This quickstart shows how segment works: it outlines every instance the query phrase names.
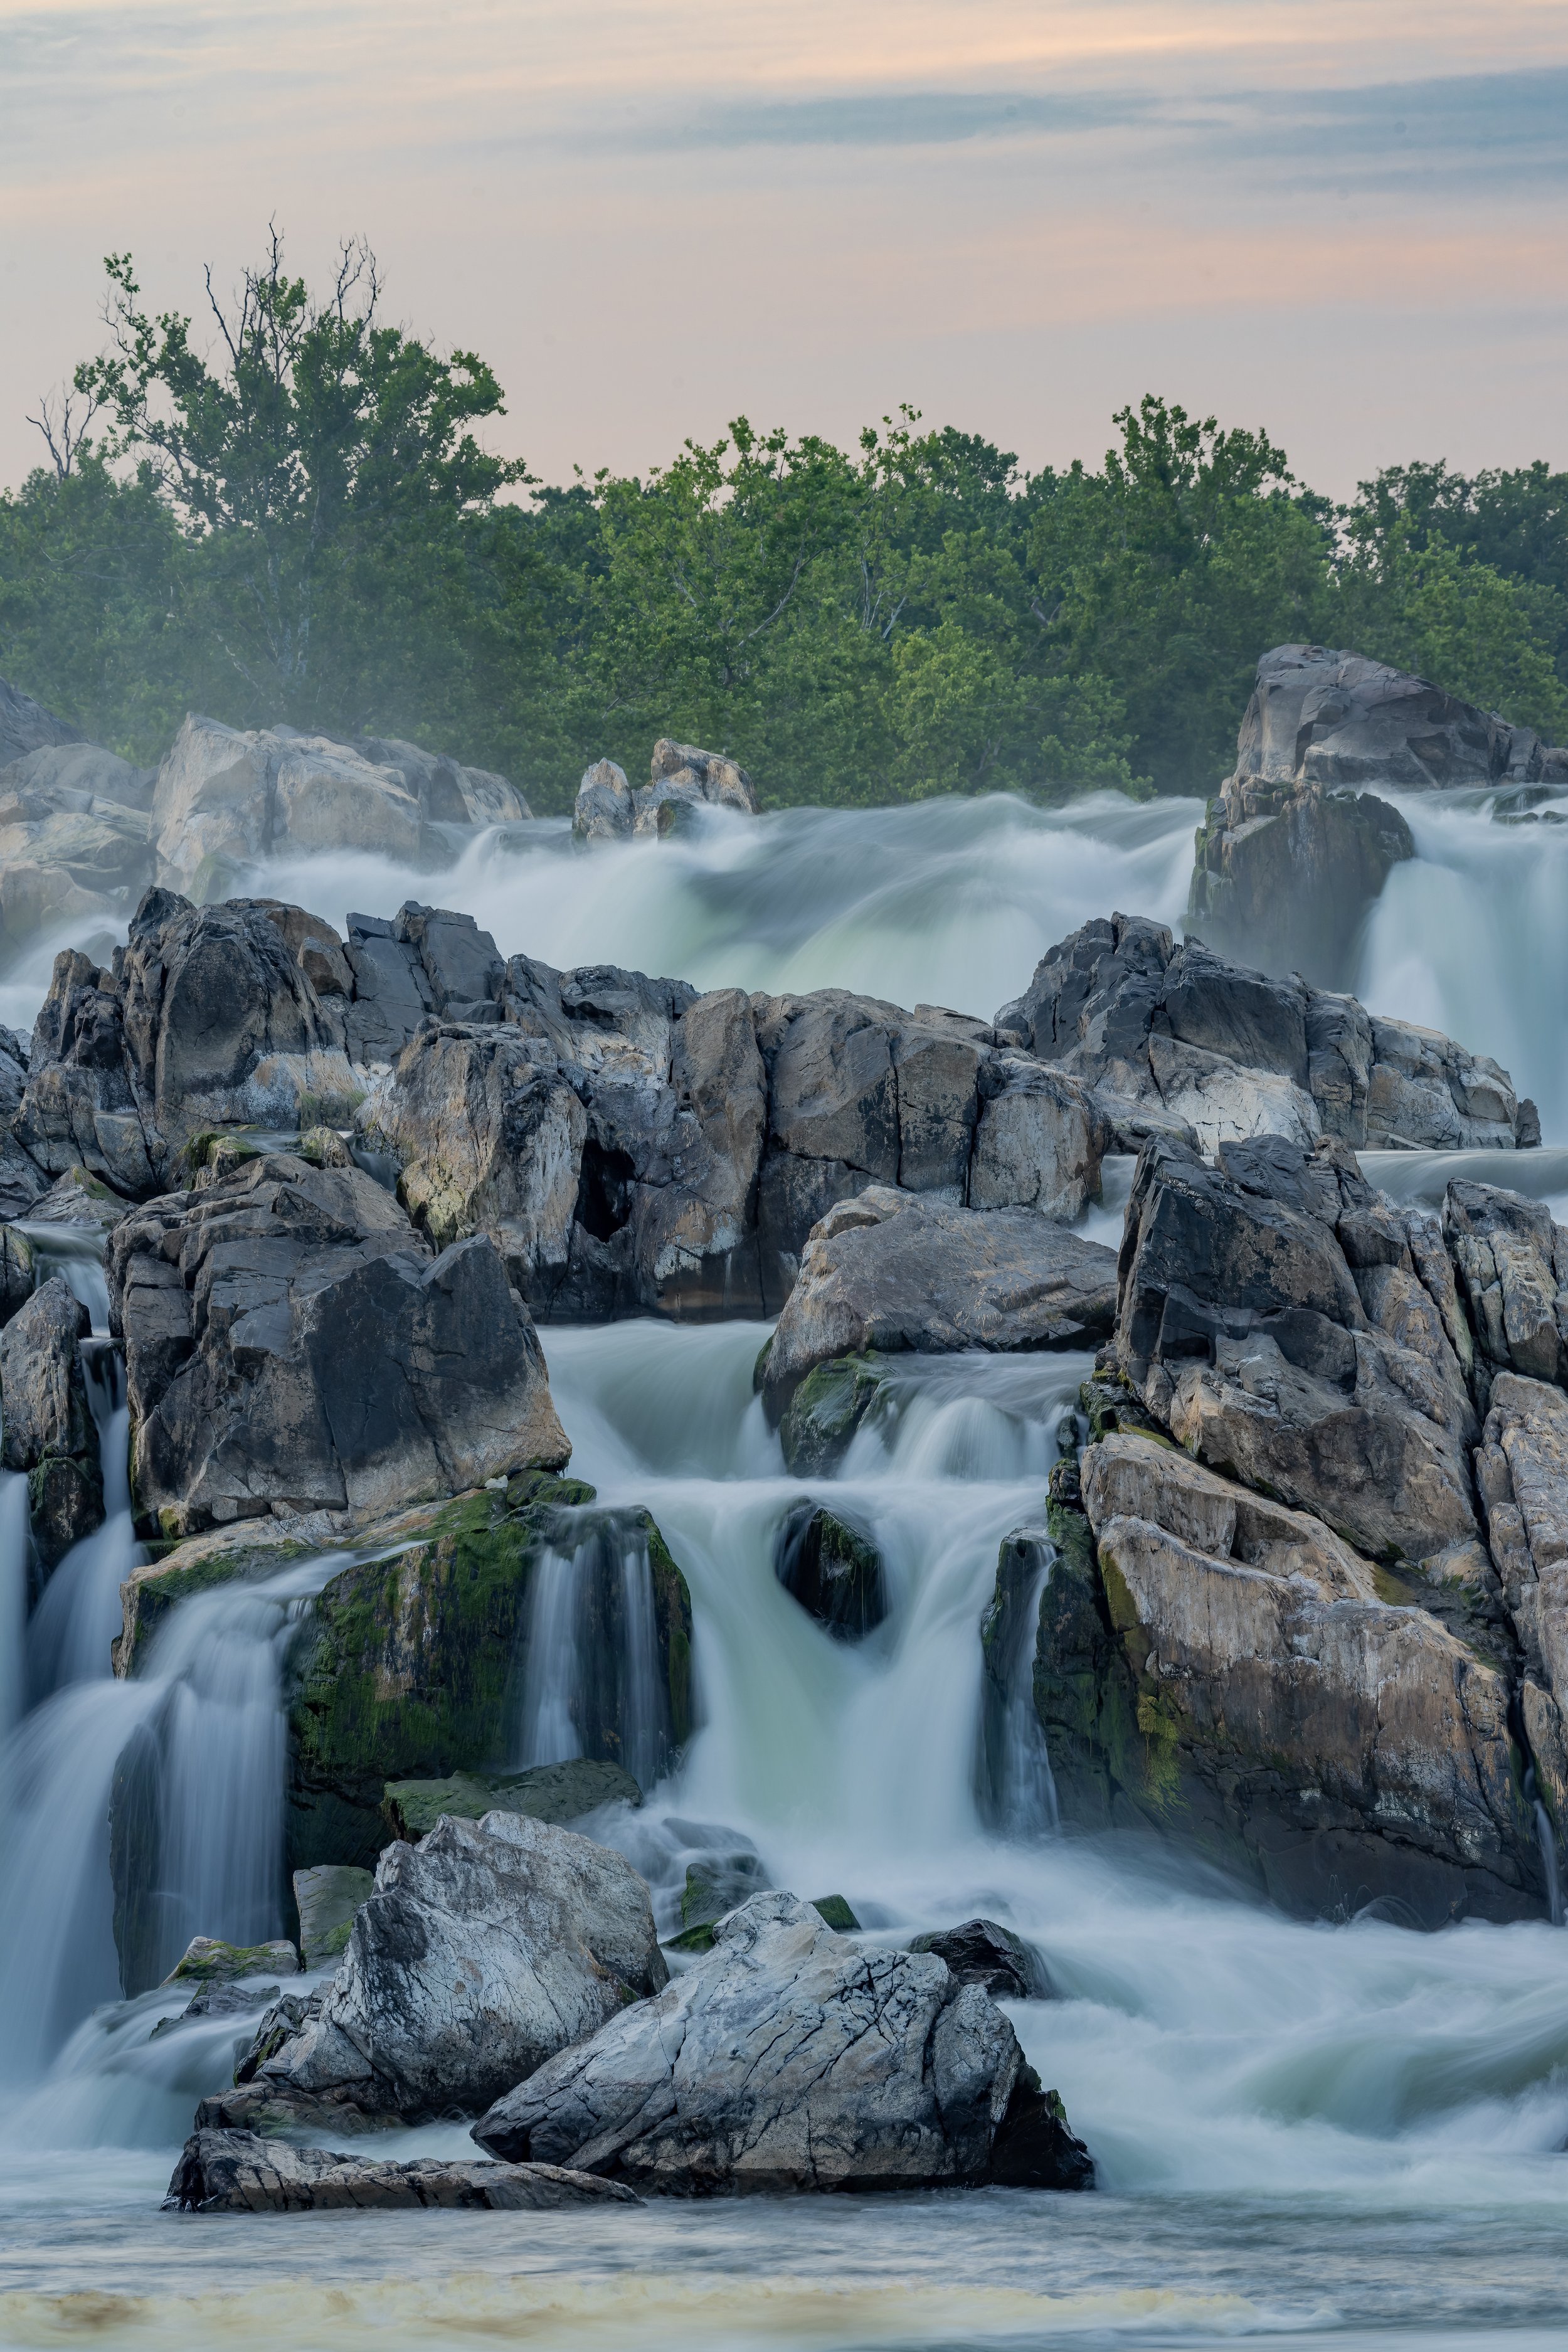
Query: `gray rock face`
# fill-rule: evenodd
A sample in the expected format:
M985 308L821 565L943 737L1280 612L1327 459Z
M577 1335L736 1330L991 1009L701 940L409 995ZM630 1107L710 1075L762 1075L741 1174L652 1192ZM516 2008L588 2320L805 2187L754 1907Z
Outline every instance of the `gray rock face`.
M59 1275L40 1286L0 1329L0 1411L4 1423L3 1461L6 1469L27 1473L34 1541L44 1567L51 1570L73 1544L103 1524L104 1504L97 1432L88 1402L80 1344L91 1330L89 1313Z
M1254 1134L1277 1133L1309 1145L1321 1132L1363 1148L1507 1148L1539 1137L1531 1106L1520 1103L1506 1071L1436 1033L1369 1015L1354 999L1230 964L1194 940L1178 949L1166 928L1134 917L1091 922L1048 951L1024 996L997 1013L997 1027L1019 1030L1040 1060L1059 1065L1100 1091L1103 1110L1114 1116L1119 1101L1149 1106L1190 1125L1205 1150Z
M164 2210L205 2213L241 2213L443 2209L537 2211L636 2201L636 2194L616 2184L557 2168L427 2158L405 2163L381 2162L314 2147L302 2147L251 2132L206 2129L195 2132L184 2147L163 2202Z
M282 1153L244 1161L234 1174L152 1202L115 1229L107 1264L114 1329L124 1337L133 1438L133 1488L142 1521L181 1534L271 1511L340 1511L366 1519L430 1495L468 1488L533 1464L563 1464L570 1451L556 1418L533 1326L490 1243L476 1236L434 1256L390 1195L360 1171L319 1169Z
M1082 1675L1077 1629L1061 1596L1046 1611L1037 1685L1067 1817L1097 1822L1130 1819L1194 1843L1295 1911L1346 1916L1371 1899L1396 1900L1428 1927L1462 1915L1505 1918L1539 1914L1545 1898L1532 1820L1521 1796L1509 1726L1509 1681L1423 1609L1381 1599L1373 1568L1308 1513L1288 1510L1146 1435L1121 1432L1088 1448L1082 1458L1082 1498L1096 1541L1097 1606L1105 1632L1093 1683Z
M1363 1181L1343 1148L1327 1139L1310 1153L1277 1137L1222 1145L1216 1168L1183 1145L1148 1145L1134 1178L1121 1253L1116 1345L1121 1367L1154 1418L1210 1465L1320 1517L1364 1554L1383 1559L1424 1560L1477 1538L1468 1457L1478 1433L1468 1388L1445 1318L1454 1317L1451 1288L1422 1279L1429 1261L1427 1220L1410 1224Z
M1568 1230L1555 1224L1546 1205L1494 1187L1459 1180L1448 1184L1444 1202L1443 1233L1484 1368L1514 1371L1534 1381L1568 1381Z
M395 772L418 803L423 823L486 827L530 820L532 813L524 794L501 775L462 765L448 755L434 753L399 739L358 738L351 748L374 766Z
M31 697L0 678L0 770L44 746L80 743L82 738L75 728Z
M775 1421L797 1386L818 1363L867 1350L946 1353L974 1348L1000 1351L1086 1344L1107 1332L1114 1312L1115 1254L1028 1210L971 1211L877 1185L832 1211L815 1231L767 1353L763 1396Z
M573 831L576 838L586 841L626 838L631 835L637 815L633 790L623 768L605 758L588 767L580 782L574 807Z
M1521 1717L1543 1796L1562 1835L1568 1831L1568 1398L1560 1388L1503 1371L1491 1384L1490 1405L1475 1465L1491 1553L1524 1656Z
M1218 948L1276 974L1300 973L1324 988L1342 987L1352 973L1360 931L1393 866L1415 854L1408 824L1396 809L1371 793L1355 794L1312 785L1298 791L1237 774L1227 781L1199 829L1188 909L1188 924Z
M542 1318L584 1320L647 1311L697 1318L760 1312L754 1200L764 1115L764 1080L745 996L725 990L700 998L686 986L602 966L563 975L516 957L501 982L505 1021L492 1028L431 1026L414 1041L361 1118L368 1137L400 1160L405 1199L434 1238L481 1230L502 1250L511 1278Z
M337 1960L346 1947L353 1918L374 1889L373 1873L349 1865L321 1864L292 1873L292 1887L300 1921L300 1944L306 1969L313 1969Z
M445 1819L416 1846L393 1844L380 1857L374 1895L356 1914L344 1957L317 2016L257 2069L257 2084L285 2099L295 2094L412 2118L484 2108L570 2043L584 2041L625 2005L658 1992L667 1980L647 1886L620 1857L566 1829L499 1811L478 1823Z
M614 2017L590 2042L563 2051L495 2105L474 2128L479 2145L511 2160L568 2163L641 2187L679 2194L959 2185L994 2179L994 2151L1026 2070L1012 2026L978 1986L961 1986L935 1956L858 1949L790 1894L762 1893L717 1924L713 1949L654 2000Z

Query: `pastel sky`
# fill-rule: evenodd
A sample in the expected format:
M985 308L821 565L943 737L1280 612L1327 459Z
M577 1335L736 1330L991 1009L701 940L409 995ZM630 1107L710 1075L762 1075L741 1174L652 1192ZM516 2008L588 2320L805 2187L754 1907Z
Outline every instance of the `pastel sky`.
M393 312L439 342L477 347L506 383L510 412L491 438L549 479L603 464L640 469L736 415L846 436L901 402L1000 441L1032 466L1100 455L1113 408L1151 388L1228 421L1267 425L1306 479L1341 495L1377 465L1419 455L1468 467L1568 455L1568 8L1552 0L0 0L0 481L16 481L38 453L24 413L98 342L101 255L129 247L155 307L196 308L204 262L226 285L277 218L297 267L321 271L339 236L366 234L380 255Z

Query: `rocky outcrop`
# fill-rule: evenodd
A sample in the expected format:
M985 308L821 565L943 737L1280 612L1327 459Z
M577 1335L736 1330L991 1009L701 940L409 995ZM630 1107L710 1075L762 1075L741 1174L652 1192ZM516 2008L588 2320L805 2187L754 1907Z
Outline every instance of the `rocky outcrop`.
M6 1470L26 1473L34 1544L45 1572L52 1570L71 1546L103 1524L104 1500L98 1435L88 1399L81 1346L91 1331L89 1312L59 1275L37 1288L0 1330L0 1412L5 1428L1 1458Z
M775 1542L774 1572L782 1587L836 1639L858 1641L882 1622L888 1611L882 1560L873 1543L835 1514L808 1501L793 1508L781 1527Z
M1425 1610L1384 1598L1374 1566L1336 1538L1317 1517L1283 1507L1150 1436L1121 1432L1089 1447L1082 1458L1082 1495L1096 1549L1056 1564L1042 1605L1035 1686L1065 1818L1099 1826L1137 1822L1187 1841L1296 1912L1342 1917L1376 1900L1428 1927L1465 1915L1503 1919L1539 1914L1545 1898L1533 1822L1520 1792L1521 1762L1509 1732L1510 1681Z
M727 757L661 738L653 748L649 783L634 791L621 767L606 759L596 762L584 773L577 796L572 830L578 840L590 841L645 836L664 837L693 812L718 806L752 815L757 813L756 791L746 772Z
M1001 1351L1087 1344L1107 1332L1115 1308L1115 1255L1029 1210L972 1211L877 1185L830 1212L812 1233L795 1284L767 1349L763 1394L776 1423L799 1383L820 1363L868 1350L945 1353L972 1349Z
M496 1777L494 1765L514 1738L518 1700L527 1687L537 1580L544 1562L570 1560L579 1676L569 1696L587 1768L616 1766L637 1793L623 1761L632 1724L650 1746L655 1777L672 1764L691 1729L689 1591L651 1520L639 1512L592 1510L593 1490L572 1482L519 1478L507 1497L478 1496L447 1506L428 1535L385 1556L354 1559L323 1587L301 1631L289 1667L290 1748L288 1845L295 1867L331 1861L372 1865L396 1824L387 1820L389 1804L410 1831L430 1826L418 1785L478 1775L498 1807L562 1821L610 1798L607 1787L563 1814L524 1775ZM652 1687L634 1685L633 1629L625 1622L627 1574L642 1572L652 1639ZM551 1769L581 1776L584 1764Z
M1238 739L1237 764L1199 828L1188 918L1215 944L1279 973L1299 971L1324 986L1342 986L1352 970L1359 932L1393 866L1415 855L1405 817L1364 786L1414 791L1568 781L1568 751L1552 751L1531 730L1448 695L1429 682L1347 651L1289 644L1263 655Z
M876 1415L889 1398L887 1367L874 1355L849 1355L815 1365L791 1393L779 1423L779 1437L786 1466L795 1477L807 1478L831 1475L839 1468L859 1427ZM765 1375L770 1349L763 1349L755 1374L759 1383Z
M594 2177L556 2168L429 2158L396 2163L357 2158L241 2131L199 2130L185 2143L163 2202L164 2210L201 2213L246 2213L339 2210L444 2210L541 2211L637 2201L633 2191Z
M1278 1137L1221 1145L1215 1166L1181 1144L1152 1143L1139 1160L1121 1249L1116 1347L1120 1367L1153 1418L1211 1466L1317 1516L1368 1557L1426 1562L1478 1538L1468 1461L1478 1431L1469 1391L1452 1338L1453 1292L1430 1268L1428 1218L1406 1219L1366 1183L1344 1148L1326 1139L1310 1152Z
M435 1256L388 1193L358 1170L321 1170L283 1153L244 1161L235 1173L153 1201L115 1228L107 1262L113 1329L124 1339L132 1419L134 1500L140 1519L169 1536L269 1513L341 1512L361 1522L425 1496L473 1487L531 1465L561 1465L568 1456L531 1322L491 1244L476 1236Z
M374 1894L355 1915L345 1954L317 2013L256 2069L257 2088L285 2102L294 2095L410 2120L484 2108L566 2046L584 2041L624 2006L657 1993L668 1979L646 1885L620 1857L569 1831L515 1815L494 1812L479 1824L445 1819L416 1847L396 1843L380 1858Z
M1038 1059L1058 1066L1097 1088L1107 1114L1123 1101L1187 1123L1205 1150L1254 1134L1280 1134L1307 1144L1324 1132L1360 1149L1504 1149L1539 1141L1539 1120L1500 1066L1435 1032L1368 1014L1355 999L1230 964L1195 940L1178 948L1165 926L1120 915L1084 925L1044 957L1025 996L997 1013L997 1027L1019 1031Z
M914 1953L931 1952L942 1960L959 1983L977 1985L995 2000L1021 2000L1041 1997L1047 1992L1045 1972L1035 1951L1019 1937L993 1921L976 1917L952 1928L918 1935L907 1948Z
M1093 2166L1026 2068L1011 2025L977 1985L962 1985L935 1956L863 1949L830 1930L811 1906L784 1893L760 1894L717 1925L712 1949L653 2000L628 2010L528 2076L474 2126L480 2146L511 2161L560 2162L665 2193L887 2189L1030 2179L1056 2161L1055 2187L1090 2186Z

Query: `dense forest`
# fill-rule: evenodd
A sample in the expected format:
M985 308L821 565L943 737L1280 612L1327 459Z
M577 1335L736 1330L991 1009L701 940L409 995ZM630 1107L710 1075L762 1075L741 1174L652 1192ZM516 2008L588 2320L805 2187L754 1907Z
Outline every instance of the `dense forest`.
M1568 737L1568 476L1543 464L1467 478L1426 462L1386 469L1340 507L1305 488L1267 434L1197 419L1152 394L1119 415L1103 464L1028 473L985 439L903 412L863 431L854 450L736 420L711 446L691 442L644 480L604 472L555 488L485 452L479 433L504 411L501 385L478 353L440 354L388 320L374 255L352 246L324 295L289 275L279 239L229 302L212 294L203 320L146 310L130 256L110 257L105 346L37 415L45 462L0 503L0 673L131 758L155 760L188 708L236 723L408 736L514 777L542 811L567 808L584 762L608 753L639 777L658 733L729 750L751 770L764 801L866 804L953 791L1012 789L1047 799L1100 782L1141 792L1209 792L1226 770L1258 653L1289 638L1342 644L1415 670L1559 740Z

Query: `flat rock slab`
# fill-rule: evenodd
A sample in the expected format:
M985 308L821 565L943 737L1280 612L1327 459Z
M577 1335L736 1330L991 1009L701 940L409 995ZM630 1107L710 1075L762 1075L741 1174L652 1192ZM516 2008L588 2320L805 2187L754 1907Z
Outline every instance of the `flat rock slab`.
M553 2166L424 2159L400 2163L289 2144L246 2131L198 2129L185 2143L163 2201L164 2210L209 2213L298 2212L347 2209L372 2210L450 2209L534 2211L639 2201L626 2186Z
M763 1381L770 1405L780 1407L816 1364L867 1350L946 1353L973 1349L1007 1351L1090 1344L1110 1335L1116 1313L1116 1254L1028 1209L968 1210L883 1186L875 1186L832 1209L815 1227L769 1350Z

